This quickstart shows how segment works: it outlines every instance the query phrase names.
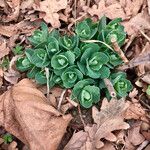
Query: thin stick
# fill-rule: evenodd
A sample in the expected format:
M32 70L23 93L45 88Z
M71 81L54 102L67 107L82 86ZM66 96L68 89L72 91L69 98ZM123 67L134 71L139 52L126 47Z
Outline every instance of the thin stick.
M135 150L143 150L149 143L150 142L146 140Z
M78 110L81 121L85 129L86 125L82 116L80 105L78 105Z
M49 81L49 68L45 68L46 75L47 83L47 99L50 100L49 97L50 99L50 94Z
M103 44L111 50L114 51L112 47L109 46L109 45L102 41L96 40L85 40L81 42L90 43L94 43L92 42L96 43L100 43Z
M104 82L108 90L111 97L115 98L116 97L116 93L114 88L110 80L106 78L105 77Z
M66 89L62 91L59 101L57 108L57 110L60 110L61 105L65 94L66 93Z
M69 103L75 107L79 106L78 105L78 103L77 103L69 98L70 97L66 97L66 99Z
M124 51L128 51L127 50L135 38L136 37L136 33L132 34L129 40L124 49Z
M149 37L141 30L139 30L142 35L150 42L150 37Z
M118 66L118 70L125 70L126 69L135 67L142 64L149 63L150 63L150 53L148 53L142 56L141 55L135 59L131 60L129 63L119 67Z
M130 62L128 60L121 49L120 48L115 37L112 37L111 40L112 46L114 49L119 55L125 63L126 63Z

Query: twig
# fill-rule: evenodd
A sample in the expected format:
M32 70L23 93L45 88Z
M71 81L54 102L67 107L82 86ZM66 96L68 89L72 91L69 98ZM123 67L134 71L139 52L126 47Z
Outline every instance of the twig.
M62 91L59 101L57 108L57 110L60 110L61 105L65 94L66 93L66 89Z
M142 35L150 42L150 37L149 37L141 30L139 30Z
M143 150L149 143L150 142L146 140L135 150Z
M108 90L111 97L115 98L116 97L116 93L114 88L110 80L106 78L105 77L104 82Z
M121 49L120 48L115 37L112 37L111 40L112 46L114 49L119 55L125 63L126 63L130 62L128 60Z
M86 125L82 116L81 109L80 110L80 105L78 105L78 110L81 121L85 129Z
M148 110L150 110L150 106L140 99L139 100L144 106L148 108Z
M105 42L97 40L85 40L81 42L90 43L99 43L103 44L111 50L114 51L112 47L105 43Z
M66 100L75 107L79 106L78 105L78 103L77 103L69 98L70 97L66 97Z
M142 56L141 55L135 59L131 60L129 63L122 66L118 67L119 70L125 70L126 69L135 67L142 64L149 63L150 63L150 53L148 53Z
M136 37L136 33L132 34L129 40L124 49L125 53L135 38Z
M47 83L47 99L50 100L49 97L50 99L50 94L49 96L50 92L49 83L49 68L45 68L46 75Z

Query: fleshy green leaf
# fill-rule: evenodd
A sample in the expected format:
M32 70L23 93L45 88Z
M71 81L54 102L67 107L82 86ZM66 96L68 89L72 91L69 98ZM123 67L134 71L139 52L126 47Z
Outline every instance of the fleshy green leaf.
M42 67L40 68L48 66L50 63L49 58L48 60L48 56L46 50L42 49L35 49L34 51L34 55L33 53L31 61L35 66L40 67Z
M64 72L62 73L61 78L63 82L63 84L65 88L69 88L73 87L76 82L82 80L83 78L83 74L75 67L77 66L73 66L66 68Z
M52 56L60 51L59 47L59 43L56 38L52 37L49 37L49 42L47 47L46 45L46 48L49 58L53 57Z
M44 48L44 46L47 42L48 36L48 29L47 25L43 22L41 24L41 30L35 30L33 35L32 36L28 38L31 44L37 48Z
M17 59L19 60L16 61L16 65L17 69L23 72L29 70L31 68L32 68L33 65L31 63L28 58L24 57L26 58L21 57Z
M79 39L86 40L91 39L96 33L97 32L97 28L96 25L93 24L91 19L87 18L89 19L85 19L84 21L77 23L76 29L75 30L76 34L81 38Z
M38 84L46 84L47 83L47 79L46 76L45 71L42 71L37 73L36 72L35 79Z
M65 36L59 38L60 47L61 45L64 49L68 50L72 50L76 47L78 47L79 40L78 36L75 35L70 37L65 35Z

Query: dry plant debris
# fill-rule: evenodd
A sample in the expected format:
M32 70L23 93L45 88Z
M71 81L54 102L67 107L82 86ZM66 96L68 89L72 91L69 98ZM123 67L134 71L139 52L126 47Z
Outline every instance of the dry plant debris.
M92 115L94 120L94 124L91 126L87 125L86 127L85 125L85 131L80 131L74 134L73 136L67 145L66 144L65 150L71 150L77 148L75 149L83 150L87 150L99 149L103 147L105 143L100 140L103 138L109 141L113 142L117 141L117 137L112 132L116 131L117 130L125 130L129 128L131 126L125 122L124 121L124 111L126 110L127 106L124 101L125 100L119 100L114 99L109 102L108 103L107 99L104 99L102 103L101 109L99 112L96 107L93 107ZM86 140L85 138L86 136Z
M42 1L38 4L34 6L34 9L39 11L40 12L39 16L40 14L40 17L44 19L47 23L51 23L51 25L55 28L56 28L60 27L61 23L60 25L58 10L59 11L66 8L67 6L67 0L58 0L60 1L54 0L45 0L43 1ZM43 13L44 11L44 15Z
M13 87L11 88L2 95L0 97L0 104L1 108L0 119L0 125L5 127L6 130L11 133L17 137L22 141L28 145L29 145L31 150L45 150L48 148L47 147L51 149L56 149L60 142L62 137L64 134L66 130L66 128L68 124L72 118L71 115L63 115L50 105L49 105L48 101L45 97L40 91L36 89L34 84L29 80L28 79L24 79L21 81ZM60 125L61 123L61 127L60 129Z

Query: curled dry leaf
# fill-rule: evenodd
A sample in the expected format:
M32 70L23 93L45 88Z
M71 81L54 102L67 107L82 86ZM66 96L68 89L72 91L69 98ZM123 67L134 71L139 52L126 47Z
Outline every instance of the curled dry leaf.
M43 15L43 11L45 13L44 16L42 15L44 20L48 23L52 23L50 24L55 28L56 28L60 27L59 14L57 12L61 10L66 8L67 6L67 0L45 0L43 1L42 2L41 0L40 5L36 5L35 3L34 8L34 9L39 11L42 12Z
M73 134L72 138L70 140L65 147L64 150L79 150L84 144L87 140L88 134L87 133L83 131L79 131L79 132Z
M21 75L20 74L16 69L15 67L15 63L19 56L20 55L15 55L17 56L14 56L11 60L9 64L9 68L8 71L4 72L4 79L12 84L16 84L17 83L19 78L20 78Z
M66 130L66 128L68 124L72 118L71 115L63 115L50 105L49 105L48 101L44 95L43 93L36 89L34 84L29 80L28 79L24 79L21 81L9 90L4 93L4 94L0 96L0 125L5 127L5 129L9 132L14 135L30 147L31 150L38 150L57 149L58 146ZM60 127L61 124L61 129Z
M10 50L7 46L6 41L2 41L4 42L0 43L0 59L9 54Z
M142 143L142 141L143 143L145 139L144 136L140 133L141 123L142 122L135 122L132 126L128 131L128 138L131 143L135 146L136 146Z

